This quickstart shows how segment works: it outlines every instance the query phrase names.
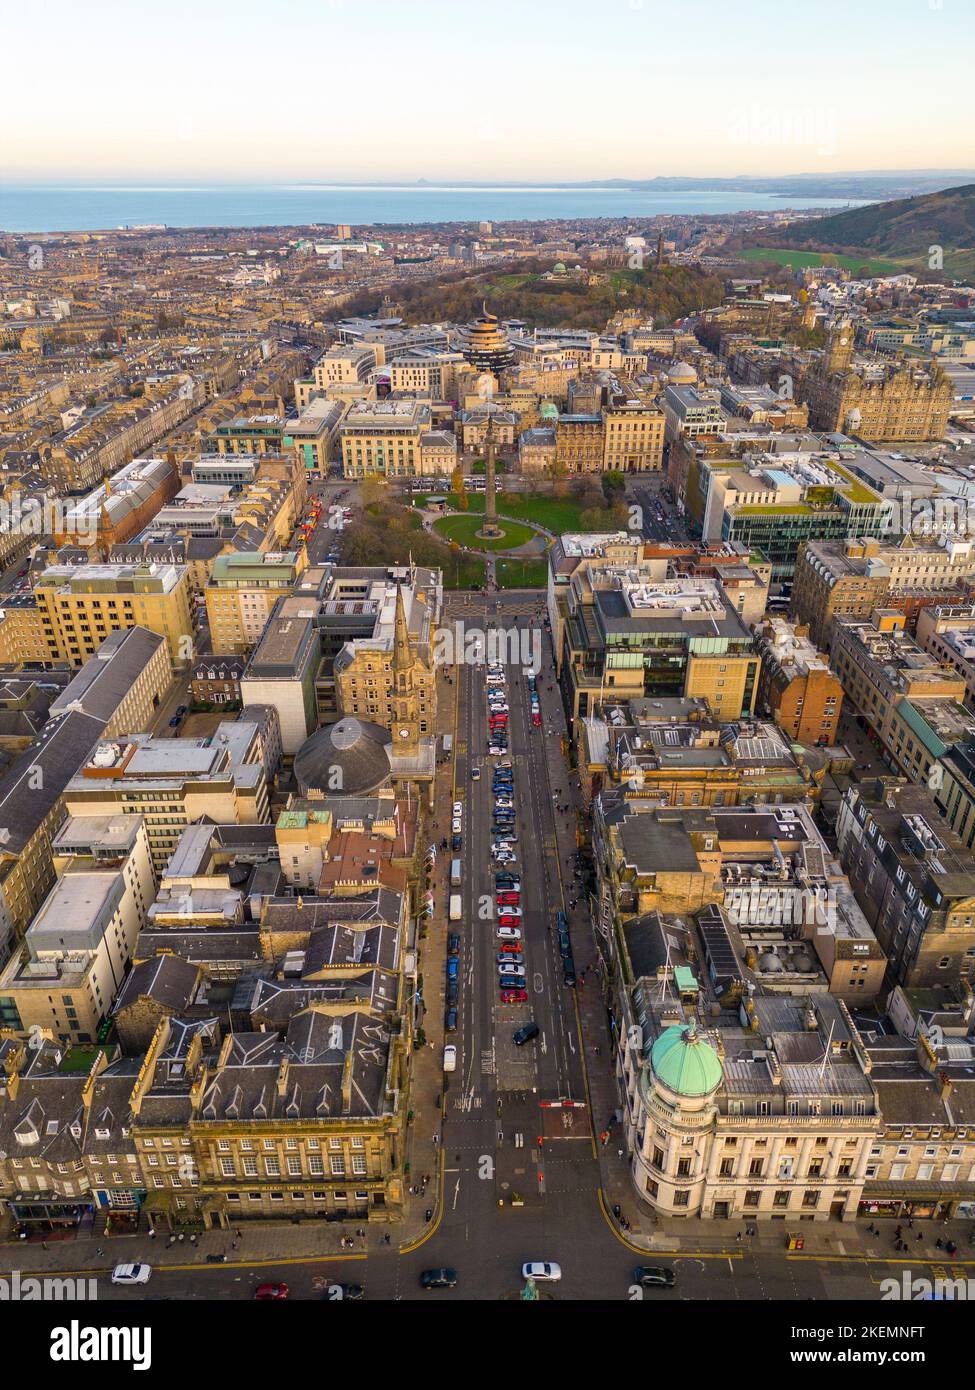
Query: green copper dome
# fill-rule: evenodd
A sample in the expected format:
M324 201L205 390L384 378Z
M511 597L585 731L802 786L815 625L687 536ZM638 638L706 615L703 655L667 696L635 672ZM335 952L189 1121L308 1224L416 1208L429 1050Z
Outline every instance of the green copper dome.
M722 1079L722 1066L716 1052L699 1032L695 1022L685 1025L675 1025L665 1030L653 1045L651 1052L651 1067L656 1079L674 1093L689 1097L703 1096L717 1088Z
M557 419L559 413L558 408L554 402L547 401L542 403L540 410L540 417L543 419Z

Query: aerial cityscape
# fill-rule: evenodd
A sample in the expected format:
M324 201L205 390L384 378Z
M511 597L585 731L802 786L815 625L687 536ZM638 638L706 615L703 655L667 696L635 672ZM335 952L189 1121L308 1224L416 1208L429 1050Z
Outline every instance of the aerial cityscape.
M962 2L891 4L886 28L829 1L815 19L754 3L733 18L708 0L683 37L663 4L454 5L187 6L177 0L160 32L147 14L121 35L110 6L31 5L10 18L12 139L0 181L0 1299L35 1304L44 1359L186 1370L182 1327L247 1337L250 1302L343 1305L610 1301L666 1305L668 1331L690 1333L698 1303L740 1342L719 1306L758 1301L782 1361L947 1366L957 1339L920 1304L975 1298L975 157L966 107L972 34ZM939 103L918 114L891 91L938 72ZM93 98L79 111L58 88L82 61ZM41 102L29 59L58 32ZM267 95L270 43L280 37L286 92ZM859 65L868 30L877 69Z

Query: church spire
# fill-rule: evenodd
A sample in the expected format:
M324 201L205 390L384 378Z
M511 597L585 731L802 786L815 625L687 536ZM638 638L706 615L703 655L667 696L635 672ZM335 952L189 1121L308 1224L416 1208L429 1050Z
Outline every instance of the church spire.
M394 669L404 671L412 667L412 653L406 616L402 585L397 582L394 636Z

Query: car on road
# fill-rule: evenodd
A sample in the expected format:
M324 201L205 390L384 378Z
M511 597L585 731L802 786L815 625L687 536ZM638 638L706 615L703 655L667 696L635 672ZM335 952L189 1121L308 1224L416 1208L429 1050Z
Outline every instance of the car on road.
M527 991L522 988L506 988L502 987L501 994L501 1002L505 1003L526 1002L528 998Z
M132 1263L130 1264L120 1264L114 1267L111 1277L111 1284L116 1285L143 1285L148 1282L152 1272L150 1265L143 1263Z
M184 704L177 707L175 713L179 716L184 716L188 711L188 706Z
M565 985L572 987L576 985L576 976L574 968L574 964L571 959L563 959L563 981Z
M451 849L455 852L460 851L462 847L462 836L459 834L453 834L451 838Z
M526 977L526 970L524 966L513 961L509 961L502 957L500 957L499 972L511 978L522 980Z
M442 1268L425 1270L420 1274L419 1281L421 1288L428 1290L433 1289L452 1288L456 1287L458 1280L457 1271L451 1268L446 1267Z
M286 1283L278 1282L271 1282L258 1285L253 1294L254 1299L261 1301L275 1301L287 1299L289 1295L289 1287Z
M451 1044L446 1044L443 1050L443 1071L446 1073L455 1072L457 1064L457 1049L455 1045Z
M448 953L451 955L458 955L461 948L461 938L459 934L451 932L448 936Z
M448 979L457 979L459 975L459 961L456 956L452 956L448 959L447 966Z
M177 728L181 722L181 716L176 713L168 722L169 728Z
M458 1012L456 1008L449 1008L445 1014L445 1020L444 1024L445 1032L454 1032L457 1028L457 1024Z
M453 805L452 814L454 818L461 818L463 813L463 808L462 803L456 801Z
M520 904L520 893L513 891L504 891L497 894L497 902L499 906L516 906Z
M462 831L462 820L456 815L452 821L451 830L453 834L460 834Z
M365 1292L363 1286L356 1284L343 1283L335 1285L330 1285L326 1297L331 1296L334 1300L334 1295L330 1291L337 1288L341 1293L341 1299L344 1301L355 1301L363 1298Z
M537 714L532 714L532 723L533 727L541 727L541 717Z
M488 749L488 754L491 756L497 756L501 754L502 750L499 745L489 744Z
M471 779L475 781L480 780L481 774L481 770L479 766L474 766L471 770Z
M523 910L518 906L510 906L504 905L499 911L499 919L510 918L506 925L517 925L523 914Z
M459 982L456 980L452 980L447 983L446 1002L448 1006L452 1007L457 1005L459 997Z
M517 941L505 941L500 944L500 951L508 956L519 957L522 953L522 943Z
M676 1276L673 1268L637 1265L633 1272L633 1282L642 1287L660 1287L673 1288L676 1283Z
M539 1036L540 1030L537 1024L533 1020L518 1029L512 1034L514 1043L518 1046L522 1046L526 1043Z
M521 1274L523 1279L532 1278L536 1281L548 1281L552 1282L561 1280L562 1274L560 1265L554 1262L528 1262L523 1264Z
M499 927L496 932L496 936L500 939L511 940L522 940L522 932L518 927L505 925Z

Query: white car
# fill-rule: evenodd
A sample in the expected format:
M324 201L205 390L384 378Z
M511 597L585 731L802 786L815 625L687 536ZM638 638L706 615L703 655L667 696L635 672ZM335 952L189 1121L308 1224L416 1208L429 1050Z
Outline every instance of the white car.
M453 1044L449 1044L444 1047L443 1054L443 1069L444 1073L455 1072L457 1064L457 1049Z
M458 801L453 804L452 815L456 818L460 818L463 813L463 805Z
M522 1265L522 1278L526 1280L530 1277L537 1281L560 1281L562 1276L560 1265L553 1262L529 1262Z
M460 818L454 818L452 821L451 834L458 835L462 833L462 822Z
M143 1285L148 1283L152 1270L148 1264L120 1264L114 1267L111 1277L111 1284L116 1285Z
M496 932L497 939L506 940L521 940L522 936L522 932L519 928L509 927L499 927Z
M509 916L519 918L522 916L522 909L517 906L509 906L501 904L497 904L497 911L499 916Z
M505 961L504 963L498 965L498 974L524 980L526 977L526 970L524 966Z
M495 810L514 810L514 803L512 799L508 798L499 798L495 800Z

